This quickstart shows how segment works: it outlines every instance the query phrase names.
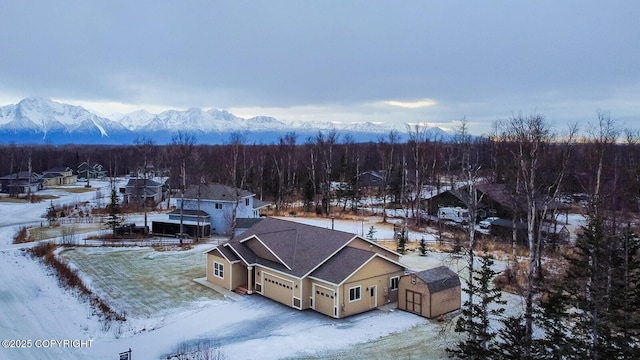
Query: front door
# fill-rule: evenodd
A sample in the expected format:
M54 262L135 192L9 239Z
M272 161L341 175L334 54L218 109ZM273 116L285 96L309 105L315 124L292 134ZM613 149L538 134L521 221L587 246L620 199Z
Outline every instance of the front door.
M370 309L378 307L377 306L377 286L373 286L369 288L370 299L369 300L369 307Z

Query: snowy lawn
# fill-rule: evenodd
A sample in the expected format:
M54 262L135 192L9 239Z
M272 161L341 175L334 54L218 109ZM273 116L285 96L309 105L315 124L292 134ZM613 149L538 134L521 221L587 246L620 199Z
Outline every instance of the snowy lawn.
M205 276L206 255L202 253L202 246L188 251L158 251L148 248L129 249L115 248L87 248L79 247L62 251L60 255L71 264L80 269L85 280L95 292L120 312L124 312L127 317L143 318L153 316L159 316L202 300L224 299L222 295L193 281L193 279Z

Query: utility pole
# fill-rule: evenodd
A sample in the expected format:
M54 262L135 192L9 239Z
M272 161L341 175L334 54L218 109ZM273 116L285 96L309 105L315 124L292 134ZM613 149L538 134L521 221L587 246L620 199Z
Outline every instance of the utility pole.
M180 236L179 234L180 241L180 245L182 245L183 244L184 224L183 225L184 220L183 216L184 208L184 193L186 189L185 168L185 164L184 159L181 165L182 181L181 199L180 212Z

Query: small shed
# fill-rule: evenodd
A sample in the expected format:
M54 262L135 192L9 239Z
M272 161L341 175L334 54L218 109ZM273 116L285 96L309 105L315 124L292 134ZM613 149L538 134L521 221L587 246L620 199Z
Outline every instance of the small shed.
M398 308L410 312L420 315L427 318L433 318L446 313L457 310L461 307L461 283L458 274L454 272L446 266L442 266L434 268L401 276L398 286L399 288L398 297Z

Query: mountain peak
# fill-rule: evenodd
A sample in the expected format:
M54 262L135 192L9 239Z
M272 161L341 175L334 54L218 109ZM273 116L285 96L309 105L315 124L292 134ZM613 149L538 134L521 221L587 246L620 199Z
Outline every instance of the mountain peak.
M38 143L45 141L64 141L72 143L99 143L122 144L129 143L137 136L143 134L152 138L159 144L171 141L172 134L181 131L204 135L209 143L222 143L230 133L245 132L253 142L267 143L286 133L294 132L303 136L315 134L319 131L334 130L361 141L371 141L395 128L383 123L366 121L358 122L322 121L282 121L270 116L256 116L246 119L235 115L226 110L193 108L185 110L168 110L156 115L145 110L138 110L110 120L99 116L81 107L57 102L39 97L30 97L22 100L17 104L0 107L0 140L10 141L20 134L27 134L28 141ZM446 141L452 136L439 128L426 128L431 135L430 139ZM56 138L65 140L50 140Z

